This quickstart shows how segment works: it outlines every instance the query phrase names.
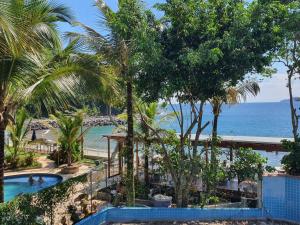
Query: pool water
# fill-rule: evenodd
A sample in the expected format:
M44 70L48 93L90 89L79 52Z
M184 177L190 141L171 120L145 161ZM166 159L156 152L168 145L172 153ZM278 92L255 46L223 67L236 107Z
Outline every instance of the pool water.
M62 177L57 175L47 174L25 174L27 175L23 175L9 176L4 178L4 202L9 201L15 198L16 196L27 193L34 193L46 188L57 184L61 182L62 181ZM34 180L33 184L29 182L29 178L31 175ZM39 177L42 177L43 182L39 182Z

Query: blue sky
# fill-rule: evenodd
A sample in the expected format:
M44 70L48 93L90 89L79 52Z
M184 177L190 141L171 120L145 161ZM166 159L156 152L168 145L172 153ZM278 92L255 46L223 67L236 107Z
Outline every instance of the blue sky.
M266 78L260 83L261 91L257 97L248 99L248 102L273 102L288 98L288 91L286 87L286 79L285 68L279 65L275 65L278 71L272 78ZM92 27L99 30L99 17L100 16L96 7L94 7L94 0L58 0L55 2L61 3L69 7L70 7L74 17L80 22ZM163 2L165 0L143 0L147 8L151 8L155 3ZM76 29L68 25L64 24L59 25L61 33L72 30ZM107 5L109 5L113 10L117 10L117 0L106 0ZM295 96L300 96L300 82L299 80L295 82L294 88L295 92Z

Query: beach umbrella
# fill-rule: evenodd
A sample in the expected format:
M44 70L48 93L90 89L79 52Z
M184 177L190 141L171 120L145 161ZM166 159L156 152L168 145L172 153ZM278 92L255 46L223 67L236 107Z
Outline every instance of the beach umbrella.
M35 141L37 139L36 135L36 131L34 130L33 129L32 138L31 136L31 141Z

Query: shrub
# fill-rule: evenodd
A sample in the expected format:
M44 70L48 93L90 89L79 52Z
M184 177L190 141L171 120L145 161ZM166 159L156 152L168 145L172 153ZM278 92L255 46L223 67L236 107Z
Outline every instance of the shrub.
M48 158L54 161L57 165L66 164L68 161L68 152L66 148L64 143L61 143L59 151L54 151L50 154ZM80 145L77 141L76 143L73 143L71 151L71 163L79 161L81 157L80 152Z
M5 152L5 168L9 169L28 168L28 167L33 168L38 168L42 165L36 160L36 154L32 152L28 152L21 150L18 152L18 156L14 158L9 150L9 148L7 148L7 150Z
M281 162L283 165L286 172L291 175L300 175L300 141L292 142L291 141L283 140L282 143L286 150L287 149L289 152L289 154L284 156L281 161Z
M261 155L250 148L241 148L236 151L236 155L233 163L230 168L232 174L238 177L238 182L241 182L247 179L249 179L254 180L257 175L261 176L263 174L264 170L264 166L267 162L267 159L261 156Z

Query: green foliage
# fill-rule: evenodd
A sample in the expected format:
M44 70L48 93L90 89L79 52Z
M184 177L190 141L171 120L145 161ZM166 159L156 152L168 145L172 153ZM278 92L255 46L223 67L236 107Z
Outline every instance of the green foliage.
M13 149L12 151L10 147L7 147L5 153L5 167L9 169L20 169L37 168L41 167L41 164L35 159L37 158L34 152L27 152L22 150L18 152L18 154L16 158L15 158Z
M264 171L264 167L267 162L267 159L262 157L260 154L249 148L241 148L237 150L236 151L234 161L230 168L231 172L231 175L236 176L238 177L238 181L241 182L247 179L255 180L256 176L261 177Z
M155 38L151 36L149 42L153 44L152 51L145 51L145 58L142 62L153 59L152 63L146 62L138 77L138 89L145 98L152 101L160 98L173 97L174 95L182 101L199 100L208 99L214 96L225 96L227 86L235 86L238 82L243 80L246 74L253 72L263 72L265 67L271 64L272 58L270 54L280 43L282 36L280 24L286 18L287 10L279 1L270 1L262 3L258 1L251 2L230 0L206 1L193 0L187 1L181 0L177 1L168 1L157 6L164 12L163 28Z
M290 152L282 158L281 162L284 166L285 171L289 174L292 175L300 175L300 143L299 141L293 142L285 140L281 143L283 143L284 148L288 150Z
M71 116L60 113L59 112L57 116L52 115L52 117L57 123L59 130L60 156L58 157L67 157L65 158L69 166L70 166L73 161L78 161L80 158L80 141L84 134L86 133L87 129L86 129L81 133L80 131L83 125L83 119L84 115L82 111L78 111L73 115Z
M28 156L28 160L30 160L31 155L27 154L24 152L24 148L28 141L27 139L26 141L26 135L28 134L29 130L29 124L31 120L30 120L28 115L25 109L22 109L18 110L15 117L14 122L11 122L8 128L9 136L12 143L12 146L7 146L7 150L10 154L6 155L6 159L7 163L9 163L11 168L16 168L20 166L24 166L24 165L18 161L20 161L20 156L21 154L26 155ZM29 166L33 163L28 161L25 166Z
M55 207L59 204L67 199L73 192L73 188L75 184L87 182L87 175L85 174L80 176L79 176L68 180L51 188L49 188L37 193L36 198L36 205L38 208L43 210L43 215L44 215L50 219L50 225L54 224L53 218L54 218L55 211Z
M286 70L287 82L287 86L289 93L290 106L292 131L294 140L297 141L299 138L299 117L300 119L299 111L294 101L294 95L293 84L294 80L298 79L300 74L299 75L300 63L300 35L299 31L300 27L299 23L300 19L300 10L299 12L300 5L300 1L290 1L285 5L288 10L288 15L285 21L282 26L284 31L284 39L281 44L280 48L276 51L276 61L281 62Z
M190 148L188 141L186 141L182 146L181 139L177 137L176 133L171 131L160 130L161 134L161 139L159 144L155 145L156 150L161 156L162 154L162 159L158 162L163 173L170 174L174 183L175 193L175 200L178 207L186 207L188 203L188 199L189 193L191 189L191 183L201 175L201 171L203 163L203 160L199 151L191 153Z
M41 214L41 210L37 207L32 204L33 198L32 200L32 196L27 194L28 195L23 195L7 203L0 204L0 224L3 225L9 225L13 224L18 225L40 225L44 224L43 222L39 222L37 218Z
M135 179L135 195L137 198L144 199L148 199L149 189L149 187L144 183L146 182L142 182L137 179Z

